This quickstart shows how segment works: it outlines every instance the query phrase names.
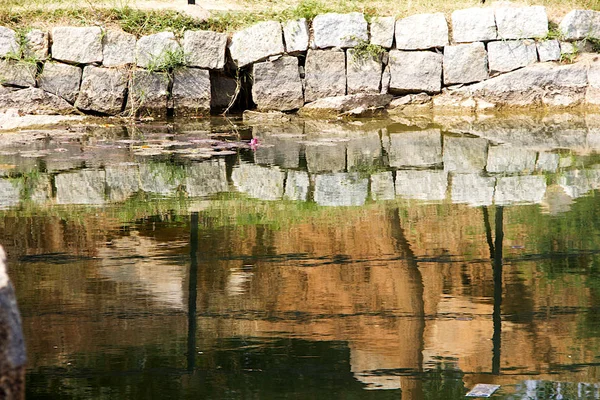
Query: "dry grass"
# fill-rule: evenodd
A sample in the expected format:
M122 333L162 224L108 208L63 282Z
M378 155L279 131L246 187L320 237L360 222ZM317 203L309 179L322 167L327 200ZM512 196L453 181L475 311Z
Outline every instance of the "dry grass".
M328 12L345 12L358 11L370 16L376 15L401 17L419 13L442 12L448 15L456 9L480 6L479 0L331 0L286 0L282 1L268 0L196 0L197 5L210 12L210 17L202 21L189 14L190 8L184 0L0 0L0 25L22 30L29 27L46 28L59 25L98 25L108 27L119 27L129 32L141 35L168 29L179 33L186 29L210 29L220 31L233 31L261 20L272 19L284 20L290 18L305 17L309 19L318 14ZM558 22L568 12L573 9L587 9L600 10L600 0L515 0L514 3L526 5L545 5L551 21ZM485 7L494 7L492 0L488 0Z

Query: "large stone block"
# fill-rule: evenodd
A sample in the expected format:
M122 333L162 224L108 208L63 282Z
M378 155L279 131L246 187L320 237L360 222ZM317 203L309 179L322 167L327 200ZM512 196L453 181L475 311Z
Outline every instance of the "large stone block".
M485 169L487 160L487 153L488 141L484 139L480 138L457 137L445 136L443 142L443 157L444 169L448 171L459 173L481 172Z
M135 64L136 36L119 30L107 30L103 38L103 65L107 67L116 67Z
M185 115L203 113L209 113L211 105L211 84L210 75L208 70L193 68L178 68L174 73L173 79L172 96L176 115Z
M540 62L555 61L559 61L561 58L561 50L560 45L558 40L546 40L537 42L537 49Z
M277 167L265 167L252 164L243 163L233 169L231 177L234 185L239 191L246 194L250 197L265 200L277 200L281 199L284 193L284 182L286 174Z
M60 63L46 62L42 72L39 77L38 83L40 88L63 98L73 104L77 100L82 76L82 69L76 66Z
M372 17L370 25L370 44L378 45L384 48L389 49L392 47L394 38L395 28L395 22L396 22L394 17Z
M509 146L489 146L488 151L487 164L486 169L488 173L533 173L535 166L537 153L535 151Z
M76 172L59 174L55 176L56 200L56 204L103 204L105 200L105 171L101 170L82 170Z
M153 72L139 69L134 71L131 75L129 86L129 95L127 103L128 110L136 114L146 114L160 116L166 116L168 104L168 97L169 77L167 73L161 72Z
M77 111L67 101L55 95L38 88L29 88L21 90L11 91L4 94L0 94L0 110L14 109L23 114L48 115L57 114L68 114Z
M371 198L376 201L383 200L393 200L395 197L395 191L394 180L393 175L391 171L385 171L383 172L375 173L370 176L371 194Z
M354 49L348 49L346 59L347 94L368 93L379 93L381 86L382 69L383 65L381 60L381 56L374 57L369 55L361 56L357 55Z
M342 96L346 94L346 68L345 53L341 51L315 50L309 50L306 58L305 69L305 101L310 102L322 98L334 96Z
M498 41L488 43L488 55L490 72L508 72L528 65L537 62L537 51L535 41L526 40L524 41Z
M194 197L207 196L222 192L226 192L228 188L226 164L224 159L217 159L198 163L194 163L186 167L186 172L185 185L188 196Z
M227 34L208 31L185 31L184 35L183 46L186 64L189 66L210 69L223 69L225 64L225 57L227 42Z
M428 167L438 165L442 163L442 137L439 129L428 129L430 130L408 132L396 133L390 134L389 139L388 158L390 166L395 168L406 167Z
M439 93L441 90L442 72L442 63L443 55L427 51L420 51L410 52L395 50L389 52L389 61L391 78L390 81L390 92L399 94L424 92L431 93Z
M303 116L320 117L324 118L337 116L341 114L358 116L363 115L369 115L377 110L381 110L390 104L393 97L391 95L376 93L361 93L341 96L322 98L305 105L298 113Z
M443 47L449 44L448 33L448 26L443 13L436 13L434 14L421 14L413 15L397 21L395 27L395 32L396 48L402 50L422 50L439 47Z
M36 80L35 78L37 70L35 63L31 63L9 59L0 59L0 84L4 85L24 87L36 87Z
M431 201L445 200L448 184L448 174L446 171L424 170L398 170L396 173L396 195L408 199L415 199Z
M14 30L1 26L0 27L0 57L4 57L11 54L18 55L19 53L19 46L16 33Z
M309 30L307 21L304 17L300 19L287 21L283 25L283 29L286 52L289 53L303 52L308 49L309 39Z
M548 19L545 7L541 6L531 6L529 7L504 7L495 9L495 17L498 34L498 38L503 40L510 39L533 38L543 38L547 36L548 32Z
M546 178L542 175L537 175L533 176L521 176L499 177L497 180L495 192L495 205L507 205L515 203L540 203L544 198L546 191Z
M317 15L313 20L312 25L314 36L314 43L316 47L321 49L335 47L347 48L356 46L360 40L368 41L368 25L362 13L354 12L353 13L343 14L332 13Z
M39 29L32 29L25 35L24 52L23 56L27 58L31 58L42 61L48 59L49 47L49 36L47 32Z
M259 23L240 31L234 33L228 46L233 60L237 67L240 68L252 63L263 60L270 56L280 54L284 52L283 37L281 23L274 21L267 21Z
M337 173L333 174L316 175L315 180L314 199L316 203L322 206L360 206L364 204L367 197L369 180L361 177L358 173Z
M474 206L492 205L495 189L496 178L490 177L485 177L478 174L458 174L452 176L451 195L452 202L457 203L464 203Z
M126 72L122 70L102 68L91 66L87 66L84 68L79 95L75 103L75 107L82 110L103 113L111 115L119 114L122 110L124 102L128 79Z
M588 38L600 39L600 12L589 10L573 10L566 15L559 24L559 30L564 40L576 40Z
M136 43L136 47L135 54L137 66L154 70L161 69L174 57L178 57L178 53L182 53L182 49L177 41L173 32L161 32L152 35L142 36Z
M588 70L587 74L588 82L588 86L586 90L585 100L587 104L595 106L600 106L600 63L591 63Z
M462 84L478 82L489 78L487 53L484 46L480 41L475 43L461 44L453 46L447 46L444 48L443 67L443 77L445 85L458 84Z
M494 14L494 10L490 8L468 8L470 9L457 10L453 12L451 16L452 24L452 34L455 43L461 43L496 40L497 36L497 29Z
M310 181L308 173L304 171L289 170L287 173L287 177L285 185L285 189L284 198L289 200L300 201L307 201L310 184Z
M284 56L274 61L267 61L259 63L253 65L253 79L252 94L253 100L259 110L278 110L283 111L297 109L304 105L304 101L303 90L298 67L298 58L291 56Z
M56 27L52 29L52 44L51 51L53 60L83 64L99 63L103 61L102 44L102 39L103 33L101 27Z

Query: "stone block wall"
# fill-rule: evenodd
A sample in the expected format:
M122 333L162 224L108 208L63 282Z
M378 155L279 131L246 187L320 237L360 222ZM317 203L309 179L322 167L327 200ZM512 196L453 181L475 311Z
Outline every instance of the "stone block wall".
M313 20L271 21L261 22L231 35L208 31L186 31L180 39L171 32L163 32L138 38L125 32L94 27L55 27L49 32L32 30L22 39L11 29L0 27L0 84L10 90L0 90L0 110L32 97L52 105L32 111L39 113L82 111L88 113L115 115L141 112L165 116L170 108L177 115L197 114L226 106L236 89L232 71L243 69L252 76L252 99L258 110L292 111L322 98L361 94L389 93L396 95L416 93L439 94L444 87L477 83L540 62L560 60L561 54L573 50L572 42L600 38L600 12L577 10L568 14L558 27L564 41L549 40L548 18L543 6L511 7L500 8L473 8L454 11L448 21L442 13L413 15L396 21L393 17L373 17L369 24L362 13L317 15ZM379 54L364 54L367 43L378 46Z

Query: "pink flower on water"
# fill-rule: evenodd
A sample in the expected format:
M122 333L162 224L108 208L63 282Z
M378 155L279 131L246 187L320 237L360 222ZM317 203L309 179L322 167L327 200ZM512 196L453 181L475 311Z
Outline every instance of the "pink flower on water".
M256 150L257 149L259 145L259 141L258 138L252 138L250 141L250 146L252 150Z

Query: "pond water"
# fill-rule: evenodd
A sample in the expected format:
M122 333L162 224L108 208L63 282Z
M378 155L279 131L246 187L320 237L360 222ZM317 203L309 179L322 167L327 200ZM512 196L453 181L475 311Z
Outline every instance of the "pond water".
M295 121L255 124L216 119L177 124L67 126L3 135L0 141L0 242L8 252L9 272L16 288L28 350L27 398L104 399L332 399L461 399L478 383L501 385L494 399L600 399L600 223L600 124L595 116L556 116L550 117L439 121L396 119L342 122Z

